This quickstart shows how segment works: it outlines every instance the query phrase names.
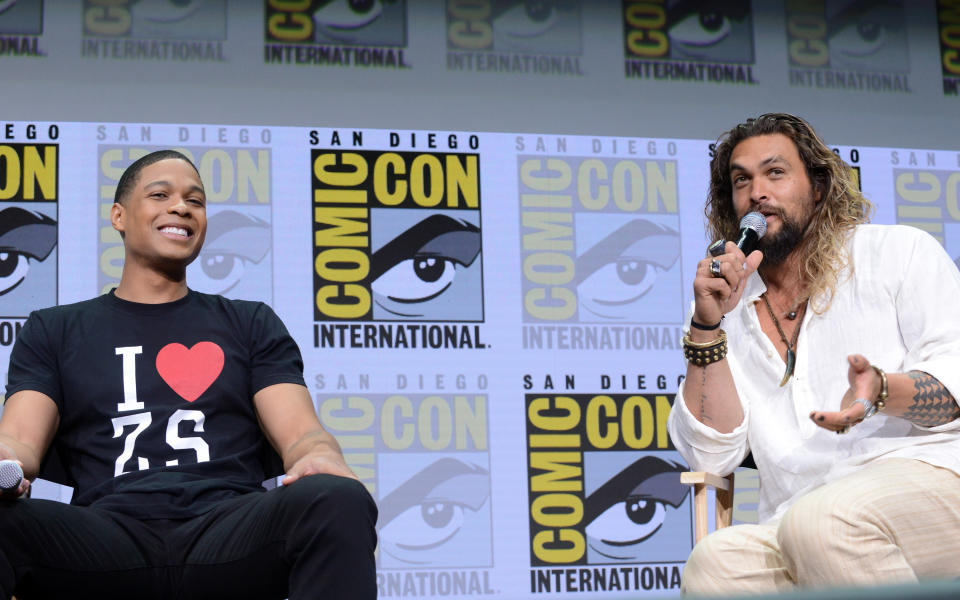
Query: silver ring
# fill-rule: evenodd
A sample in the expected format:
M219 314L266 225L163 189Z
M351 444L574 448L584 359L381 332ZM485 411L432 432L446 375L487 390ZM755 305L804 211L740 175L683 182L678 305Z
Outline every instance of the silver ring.
M716 278L722 277L721 268L721 264L719 260L714 259L710 263L709 269L713 277L718 277Z
M861 404L864 408L864 414L860 420L865 420L870 417L874 415L877 411L875 404L869 400L865 398L856 398L854 401L855 404Z

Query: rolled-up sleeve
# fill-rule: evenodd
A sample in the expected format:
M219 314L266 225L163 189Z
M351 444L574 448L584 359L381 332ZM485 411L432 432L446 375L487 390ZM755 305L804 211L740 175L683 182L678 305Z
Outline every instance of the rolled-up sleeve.
M903 371L922 371L937 379L955 399L960 398L960 320L955 315L955 308L960 297L960 273L941 245L930 234L904 227L915 237L911 252L903 269L903 278L896 297L898 320L907 352L903 364ZM939 426L921 429L935 432L960 429L960 419Z
M688 409L682 399L682 394L678 393L677 398L668 420L668 432L677 450L686 461L692 470L709 472L724 475L734 471L741 463L749 451L747 440L747 418L731 433L721 433L697 420Z

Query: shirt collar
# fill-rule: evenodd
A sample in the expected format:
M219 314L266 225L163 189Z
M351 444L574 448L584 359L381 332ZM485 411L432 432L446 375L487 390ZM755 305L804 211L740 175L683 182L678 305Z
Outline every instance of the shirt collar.
M752 303L760 300L760 296L767 290L766 286L759 274L756 271L749 276L745 285L744 291L741 302L748 303Z

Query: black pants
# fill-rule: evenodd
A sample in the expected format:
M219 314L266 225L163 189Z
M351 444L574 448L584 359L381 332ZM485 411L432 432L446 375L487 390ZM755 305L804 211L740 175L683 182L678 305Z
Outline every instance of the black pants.
M354 480L328 475L314 475L265 493L252 493L226 501L201 516L184 520L138 520L118 513L42 500L24 499L0 502L0 598L7 599L14 593L21 600L38 598L157 599L285 599L376 599L374 551L377 508L364 486Z

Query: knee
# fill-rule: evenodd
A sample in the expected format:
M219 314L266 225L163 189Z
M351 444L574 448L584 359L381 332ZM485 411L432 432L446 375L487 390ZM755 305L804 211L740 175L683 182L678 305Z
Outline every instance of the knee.
M377 508L373 499L363 484L354 479L325 474L315 474L303 478L287 487L298 499L298 503L307 506L307 512L325 516L335 516L332 520L347 529L366 526L373 529L377 518Z
M742 548L739 542L735 541L730 529L720 529L703 538L693 549L686 563L682 577L681 587L684 594L697 595L710 595L718 593L718 585L722 586L721 582L730 575L723 567L728 563L728 557L739 552Z
M38 511L38 505L47 502L30 499L0 500L0 539L4 539L4 547L12 540L25 536L36 535L37 531L43 528L43 514Z
M789 571L796 577L803 579L808 575L815 573L823 574L831 572L839 565L837 561L838 555L849 541L857 539L870 525L870 515L860 508L860 504L854 499L839 495L815 493L803 497L786 512L777 530L777 538Z

